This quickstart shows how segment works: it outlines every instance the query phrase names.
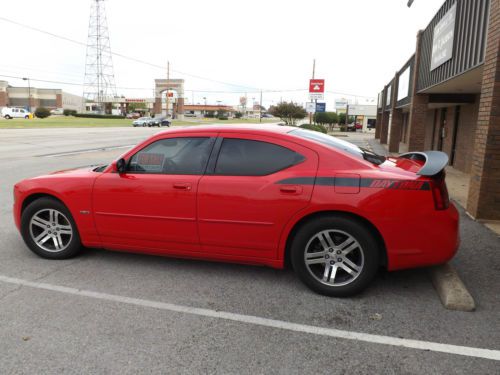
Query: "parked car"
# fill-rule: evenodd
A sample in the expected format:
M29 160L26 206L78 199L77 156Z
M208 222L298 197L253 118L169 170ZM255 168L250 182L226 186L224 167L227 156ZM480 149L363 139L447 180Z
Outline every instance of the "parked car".
M153 119L150 117L140 117L140 118L136 120L132 123L134 127L142 127L151 126L150 124L152 123Z
M64 111L64 109L62 108L58 108L50 110L51 115L63 115Z
M359 123L355 123L355 130L362 130L363 126L363 125Z
M169 121L166 117L162 118L161 118L160 122L160 126L165 126L170 127L171 123L170 119Z
M134 112L132 113L128 113L126 116L127 119L137 119L141 117L139 113Z
M331 296L350 296L369 286L380 266L393 270L445 263L455 254L459 243L459 216L455 206L449 201L445 180L446 154L438 151L412 152L388 159L340 139L314 131L288 126L216 126L201 126L170 129L156 134L125 153L110 165L67 170L21 181L14 186L14 213L15 223L28 247L42 258L67 259L91 247L187 258L257 264L283 269L289 262L301 280L314 291Z
M356 131L356 127L354 123L349 123L351 124L348 124L346 129L349 133L349 131L354 132Z
M148 126L156 126L160 127L161 126L165 126L169 127L171 123L171 122L164 117L158 117L156 118L152 118L152 120Z
M1 111L1 115L6 119L19 118L23 118L28 119L33 116L32 113L22 108L8 107L4 107Z

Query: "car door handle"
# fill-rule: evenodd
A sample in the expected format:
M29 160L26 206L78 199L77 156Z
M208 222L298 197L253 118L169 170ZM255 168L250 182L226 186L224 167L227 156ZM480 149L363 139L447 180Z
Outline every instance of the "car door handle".
M183 190L191 190L191 184L189 183L174 183L173 185L174 189Z
M286 186L281 186L280 189L281 193L291 195L296 195L302 193L302 186L288 185Z

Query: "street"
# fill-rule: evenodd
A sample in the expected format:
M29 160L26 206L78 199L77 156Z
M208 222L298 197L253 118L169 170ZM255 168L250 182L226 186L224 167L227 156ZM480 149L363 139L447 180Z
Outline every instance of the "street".
M498 372L498 362L485 358L485 354L465 355L470 348L488 349L497 359L500 348L500 300L498 290L500 283L499 237L482 225L470 219L461 207L461 247L452 262L478 304L475 313L450 311L443 308L425 269L409 270L390 273L381 271L369 290L354 298L338 299L315 295L301 283L291 270L275 270L269 268L168 258L88 249L81 256L65 261L52 261L39 258L25 246L12 220L12 186L21 179L62 169L109 162L141 140L163 129L129 128L32 129L0 130L0 164L2 171L0 190L0 330L0 373L7 373L223 373L329 373L411 373L492 374ZM373 135L357 133L343 138L365 147ZM368 336L359 333L391 338L384 344L371 341ZM429 347L424 351L403 340L418 340ZM445 344L454 354L439 351L433 343ZM348 332L357 333L348 339L340 337Z

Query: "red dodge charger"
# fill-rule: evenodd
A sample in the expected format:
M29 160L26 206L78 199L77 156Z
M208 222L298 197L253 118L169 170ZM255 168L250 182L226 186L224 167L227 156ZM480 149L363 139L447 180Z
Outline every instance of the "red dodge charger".
M129 151L111 165L67 170L22 181L14 186L14 218L25 242L32 251L45 258L62 259L75 256L84 246L151 254L263 265L280 268L290 263L302 281L315 292L332 296L348 296L359 292L369 285L380 266L393 270L444 263L454 255L459 243L457 210L449 201L443 170L448 161L446 154L436 151L407 153L396 158L384 157L334 137L296 127L262 126L208 126L171 129L158 133Z

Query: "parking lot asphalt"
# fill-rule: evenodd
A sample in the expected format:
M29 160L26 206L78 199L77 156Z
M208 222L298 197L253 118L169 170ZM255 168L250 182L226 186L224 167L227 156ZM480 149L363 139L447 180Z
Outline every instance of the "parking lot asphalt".
M392 343L388 345L355 338L351 339L327 336L322 330L315 333L289 329L290 324L401 339L415 340L461 347L500 350L500 239L484 226L468 218L461 209L461 247L452 262L476 300L477 310L471 313L448 311L443 308L432 286L426 268L388 273L381 270L372 286L361 295L346 299L327 298L313 293L300 283L291 270L277 270L260 267L186 260L87 249L81 256L67 261L51 261L38 258L25 247L12 221L12 185L19 180L60 169L108 162L122 153L131 145L160 130L145 128L0 130L0 165L2 172L0 188L0 367L0 373L253 373L455 373L498 373L498 361L472 356L439 352L430 345L426 351ZM264 318L279 322L276 326L259 325L255 318ZM35 283L31 286L6 282L8 277ZM191 307L211 312L205 315L190 312ZM351 139L356 143L367 142L363 135ZM226 313L236 314L237 320L224 319ZM102 293L104 298L98 298L91 293Z

